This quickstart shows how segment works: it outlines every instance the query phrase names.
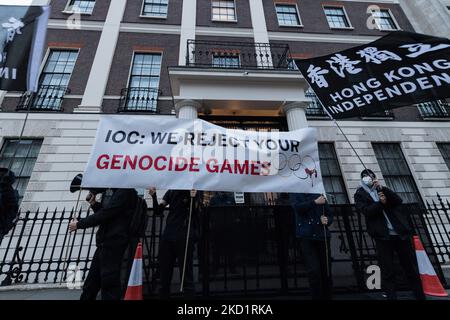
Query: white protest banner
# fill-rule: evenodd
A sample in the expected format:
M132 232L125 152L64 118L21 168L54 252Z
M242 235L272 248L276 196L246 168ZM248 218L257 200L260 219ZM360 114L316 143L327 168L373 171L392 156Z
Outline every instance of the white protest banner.
M146 188L153 185L160 189L171 189L243 192L271 192L320 193L324 192L320 169L315 129L310 128L289 132L256 132L226 129L201 120L186 120L165 116L147 116L103 115L100 121L94 146L83 179L83 187L90 188L98 187L119 188Z

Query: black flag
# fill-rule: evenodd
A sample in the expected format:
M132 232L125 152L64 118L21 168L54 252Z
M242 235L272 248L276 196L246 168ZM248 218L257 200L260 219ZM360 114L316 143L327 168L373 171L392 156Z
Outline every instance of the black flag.
M330 55L298 61L297 65L327 111L335 119L339 119L358 116L363 116L396 108L450 97L450 39L440 38L408 32L394 32L371 43L346 50Z
M46 33L50 9L48 6L10 6L0 5L0 89L10 91L37 91L37 85L40 66L43 56L45 45Z

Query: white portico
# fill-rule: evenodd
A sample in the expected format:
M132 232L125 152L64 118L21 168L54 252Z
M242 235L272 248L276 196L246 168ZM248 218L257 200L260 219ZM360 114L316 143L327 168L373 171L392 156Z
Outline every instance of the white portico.
M276 116L283 113L287 116L289 130L295 130L307 126L305 111L311 100L306 96L307 84L297 71L224 69L207 69L188 67L175 67L168 69L178 118L196 118L199 111L207 114L224 116L239 115Z

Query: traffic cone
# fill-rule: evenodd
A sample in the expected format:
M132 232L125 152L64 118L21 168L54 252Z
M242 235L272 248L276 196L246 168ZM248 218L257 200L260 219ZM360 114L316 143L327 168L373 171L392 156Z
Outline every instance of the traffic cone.
M142 244L143 243L139 242L136 251L135 256L132 267L124 300L143 300L143 296L142 273L143 268L142 255Z
M418 236L413 236L419 270L420 275L423 289L424 293L427 295L442 297L447 297L448 294L443 287L429 259L420 240Z

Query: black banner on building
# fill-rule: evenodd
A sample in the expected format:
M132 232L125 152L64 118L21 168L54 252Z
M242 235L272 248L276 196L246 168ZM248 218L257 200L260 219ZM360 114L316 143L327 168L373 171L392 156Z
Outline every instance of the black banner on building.
M50 9L48 6L10 6L0 5L0 89L10 91L37 91L37 85L40 67L46 42L46 33Z
M335 119L339 119L357 116L363 116L396 108L450 97L450 40L445 38L438 38L426 35L400 31L392 33L371 43L326 56L297 61L298 67L322 103L328 113Z

